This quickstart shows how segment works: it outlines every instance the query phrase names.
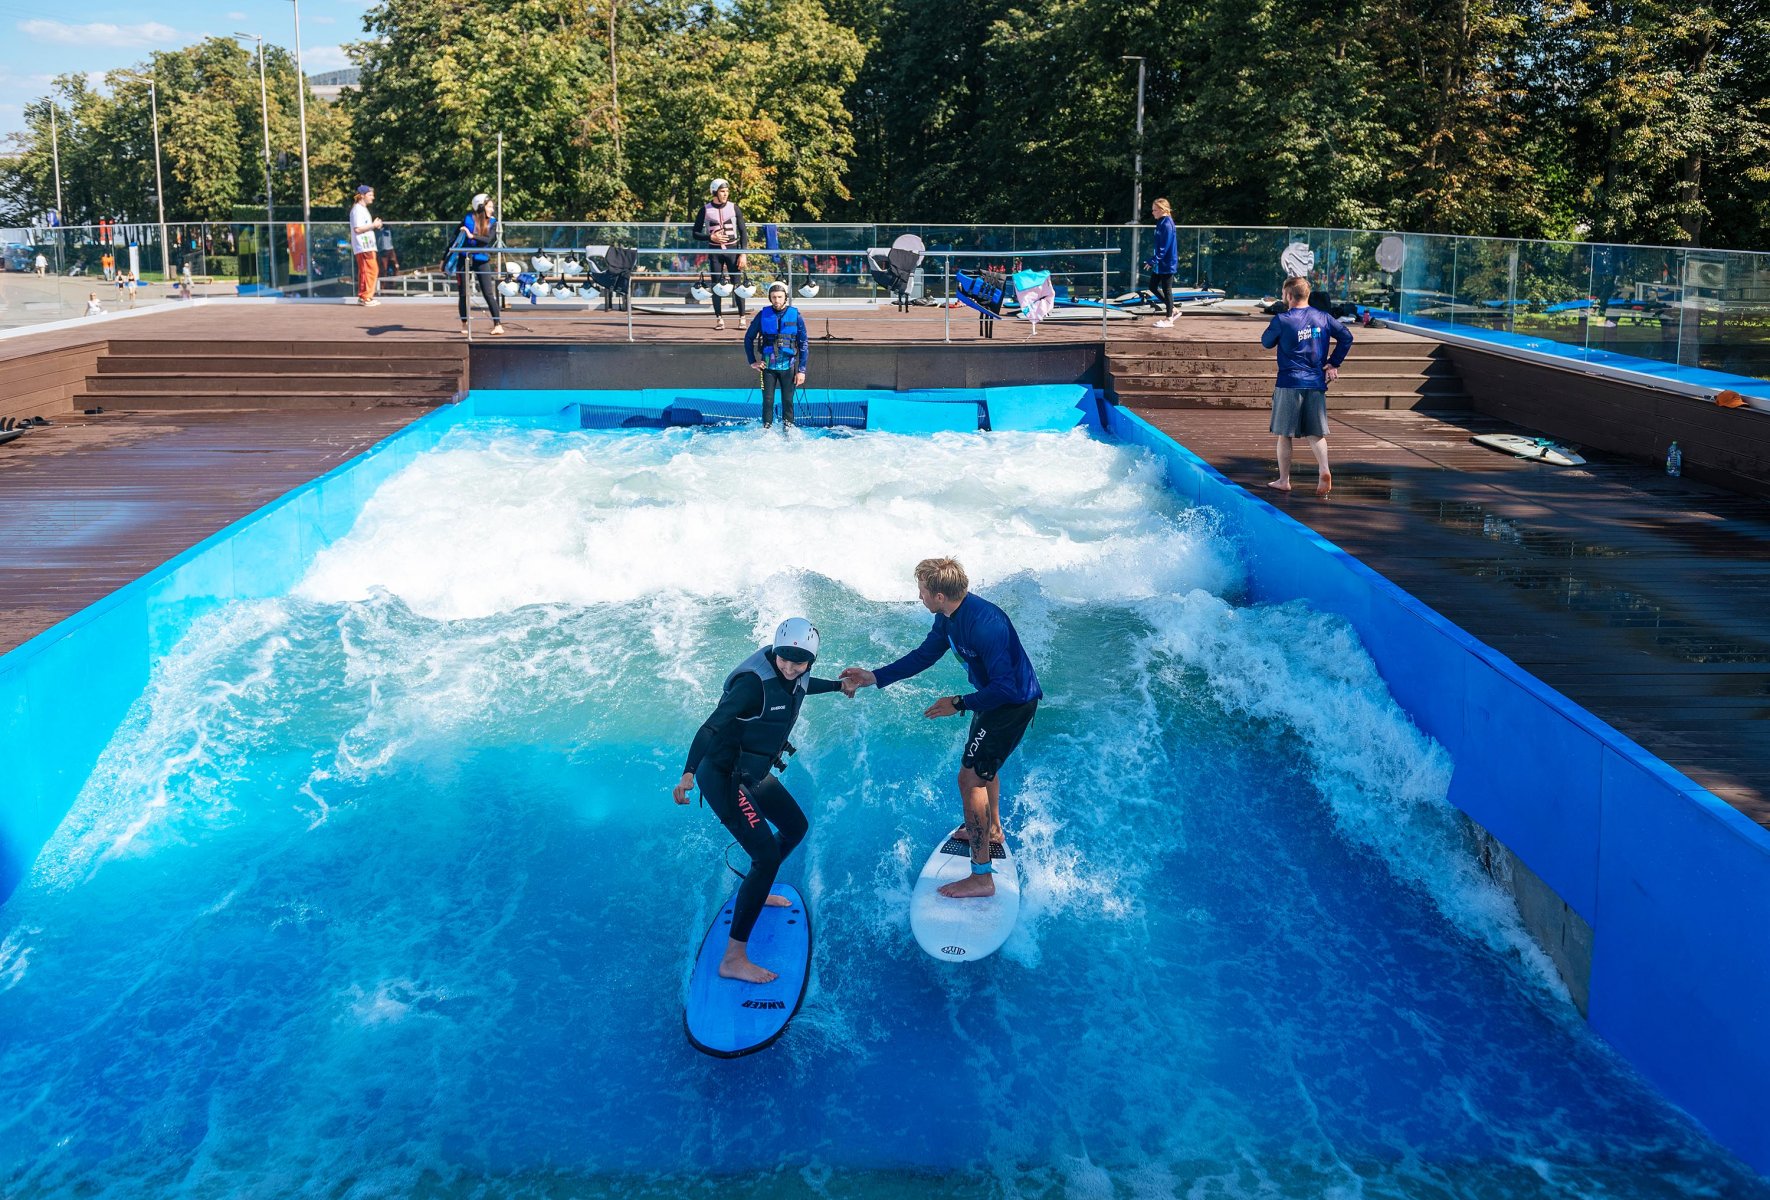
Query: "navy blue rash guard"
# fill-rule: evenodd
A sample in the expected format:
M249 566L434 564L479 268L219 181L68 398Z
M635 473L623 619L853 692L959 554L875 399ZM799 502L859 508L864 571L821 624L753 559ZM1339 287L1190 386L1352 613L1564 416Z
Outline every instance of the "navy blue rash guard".
M1151 262L1153 273L1172 275L1178 271L1179 262L1176 225L1171 216L1164 216L1156 222Z
M974 692L961 698L967 712L985 712L1008 705L1021 704L1043 696L1033 668L1007 615L998 606L969 593L950 618L936 614L931 632L917 649L873 673L880 688L922 672L943 657L949 647L962 660Z
M1322 390L1327 386L1324 370L1326 366L1339 367L1352 346L1353 336L1343 323L1322 310L1302 305L1273 316L1260 341L1265 348L1276 348L1278 368L1276 386L1280 388ZM1329 337L1335 342L1332 354L1326 349Z

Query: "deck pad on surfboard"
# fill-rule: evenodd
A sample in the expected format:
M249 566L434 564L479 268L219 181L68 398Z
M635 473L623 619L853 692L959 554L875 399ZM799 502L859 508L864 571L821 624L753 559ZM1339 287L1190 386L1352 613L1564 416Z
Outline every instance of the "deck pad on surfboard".
M703 1052L717 1057L736 1058L765 1048L779 1038L800 1008L808 982L811 953L811 932L808 908L794 887L777 882L770 892L791 900L790 907L764 907L748 943L750 960L778 973L778 979L766 985L722 978L717 972L728 942L736 892L724 901L702 941L690 982L685 1012L685 1026L690 1043Z
M971 875L969 842L948 834L934 850L917 879L911 896L911 927L918 944L933 957L950 962L972 961L993 954L1007 939L1018 920L1020 891L1017 864L1006 843L992 841L991 855L996 892L992 897L955 899L938 894L938 887Z

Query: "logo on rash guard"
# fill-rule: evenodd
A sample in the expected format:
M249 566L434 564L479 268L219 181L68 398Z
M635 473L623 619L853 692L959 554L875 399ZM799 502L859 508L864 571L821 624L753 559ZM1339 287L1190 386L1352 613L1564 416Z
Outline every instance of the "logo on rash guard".
M740 802L739 807L740 811L745 817L749 826L753 828L760 824L760 819L753 808L749 797L746 791L740 789Z
M767 711L774 712L784 711L786 706L784 704L772 707Z
M742 1002L741 1007L748 1009L780 1010L786 1007L783 1001L777 1000L765 1000L749 999Z

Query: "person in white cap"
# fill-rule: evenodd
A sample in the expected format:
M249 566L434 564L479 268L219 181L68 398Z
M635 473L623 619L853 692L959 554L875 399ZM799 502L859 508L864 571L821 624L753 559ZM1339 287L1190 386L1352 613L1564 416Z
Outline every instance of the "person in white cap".
M457 231L456 248L452 250L444 265L445 272L457 273L458 287L458 309L463 333L468 332L469 271L476 278L493 322L491 333L498 336L504 333L496 284L489 254L470 249L490 246L494 243L497 220L495 203L485 192L473 196L470 210Z
M743 254L731 252L747 249L747 228L738 206L731 200L729 182L722 178L714 178L709 187L709 199L703 203L694 224L693 235L713 248L708 257L716 329L725 329L722 313L722 293L729 294L742 282L747 260ZM735 296L737 316L741 319L745 314L745 298L740 294Z
M698 784L704 801L750 857L751 864L738 891L726 950L719 969L720 976L760 984L771 982L777 974L749 959L746 944L764 905L785 906L788 900L769 894L781 865L806 835L810 824L801 807L773 772L786 770L785 757L796 752L789 740L806 697L840 691L851 698L857 689L839 680L814 678L809 673L820 649L820 633L806 618L793 616L779 623L771 643L748 656L726 676L719 704L696 733L672 796L677 805L688 805L690 790Z

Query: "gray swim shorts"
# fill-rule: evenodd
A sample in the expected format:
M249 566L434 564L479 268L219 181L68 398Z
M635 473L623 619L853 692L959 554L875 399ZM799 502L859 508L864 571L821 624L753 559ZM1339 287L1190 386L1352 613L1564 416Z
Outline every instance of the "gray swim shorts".
M1281 388L1274 389L1270 433L1283 437L1327 437L1325 390Z

